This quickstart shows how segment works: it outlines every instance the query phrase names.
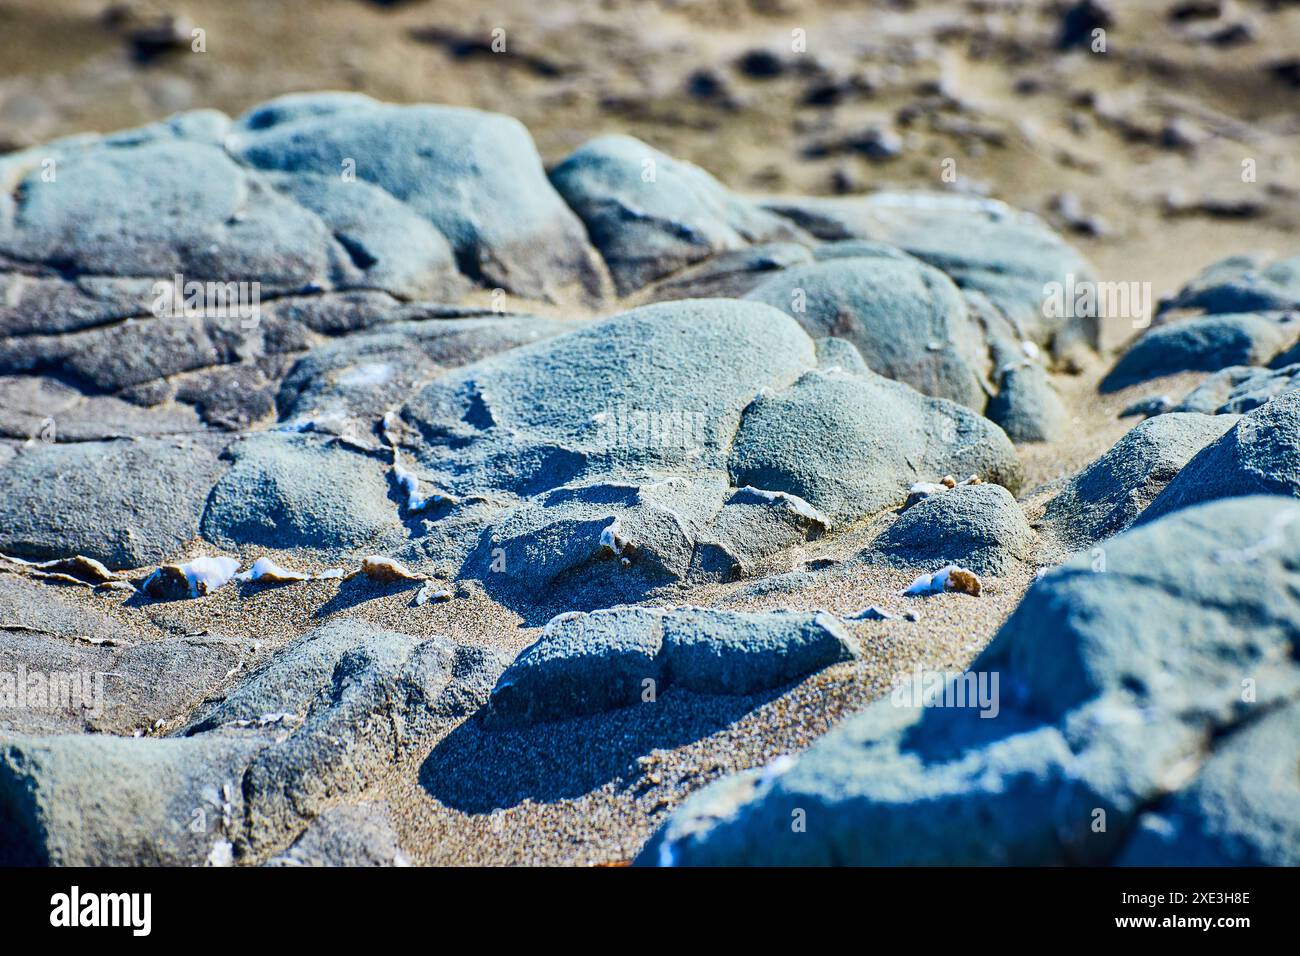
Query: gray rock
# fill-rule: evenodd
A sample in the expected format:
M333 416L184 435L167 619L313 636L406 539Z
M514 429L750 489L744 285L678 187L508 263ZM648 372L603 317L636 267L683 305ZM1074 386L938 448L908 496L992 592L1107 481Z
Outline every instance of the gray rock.
M304 831L284 853L267 861L270 866L388 867L409 865L390 818L388 806L382 802L332 807L312 820Z
M981 291L1028 338L1040 345L1052 345L1059 355L1078 343L1096 348L1098 330L1094 320L1049 316L1043 306L1045 284L1065 282L1070 274L1077 279L1090 278L1091 270L1082 257L1035 217L992 200L947 194L882 192L860 197L774 200L767 207L786 216L821 240L863 239L889 243L947 273L962 289Z
M445 638L420 639L348 620L337 620L312 631L280 651L217 704L198 714L185 731L195 740L234 730L257 738L273 735L278 739L252 761L243 779L248 827L236 843L260 853L280 845L338 797L361 793L400 755L439 726L445 727L481 706L503 665L492 651L456 644Z
M914 259L877 257L873 258L842 258L785 269L750 292L747 298L777 307L797 320L814 339L835 336L853 342L872 372L906 383L926 395L946 398L980 411L987 401L983 382L989 358L979 327L968 314L961 293L943 273Z
M224 468L213 453L198 442L145 439L71 444L38 443L23 449L0 472L0 552L33 559L48 559L79 554L99 560L112 569L135 568L167 559L198 535L199 522L209 490Z
M990 420L998 424L1013 442L1039 442L1060 441L1069 431L1069 415L1060 397L1042 366L1028 360L1021 360L1002 366L997 377L997 392L989 401L985 413Z
M0 674L12 675L16 686L25 674L29 685L25 697L28 706L14 709L0 708L0 732L34 735L94 732L129 735L183 718L235 668L243 654L239 642L215 637L170 638L133 644L120 636L112 638L113 646L42 633L19 632L8 634L0 650ZM47 593L43 599L53 605L55 599Z
M610 135L588 141L551 171L551 182L580 218L611 271L619 294L626 295L653 281L717 253L734 251L751 244L799 238L801 233L785 221L730 193L707 172L689 163L674 159L630 136Z
M396 322L326 343L312 350L295 364L281 385L276 403L283 420L304 420L326 418L341 414L371 424L419 387L445 371L501 351L546 338L570 327L566 323L529 316Z
M325 555L337 555L360 550L381 551L404 541L408 535L399 517L397 498L386 465L333 439L315 435L272 432L245 437L226 451L234 465L213 487L202 520L203 537L224 548L235 549L249 545L280 549L307 549Z
M1138 523L1145 523L1190 505L1222 498L1264 494L1279 494L1300 497L1300 392L1286 392L1237 420L1216 440L1205 447L1191 459L1139 517Z
M228 146L237 157L260 169L319 176L333 191L348 188L342 177L347 160L353 160L356 181L376 186L432 225L450 241L461 271L469 277L532 298L558 298L570 287L597 298L605 294L608 279L579 222L549 184L530 135L516 119L475 110L427 105L395 106L355 96L298 94L261 105L237 120ZM367 215L383 214L377 204ZM335 203L321 194L320 205Z
M1175 295L1162 305L1162 311L1177 309L1194 309L1213 314L1293 309L1300 308L1300 256L1279 260L1265 266L1258 258L1250 256L1233 256L1215 263L1204 270Z
M7 865L110 866L192 866L206 863L218 843L232 843L245 809L240 779L249 761L266 742L217 736L199 739L119 738L105 735L73 736L10 739L0 744L0 863Z
M1271 369L1247 366L1232 366L1210 376L1173 407L1172 411L1197 412L1208 414L1238 414L1251 411L1284 392L1300 387L1300 364L1289 364Z
M804 246L789 242L761 244L721 253L669 276L656 284L645 294L648 301L663 301L694 298L740 298L781 270L813 262L813 254Z
M1235 365L1263 365L1300 336L1300 324L1291 320L1288 313L1240 313L1198 316L1151 327L1129 348L1103 380L1100 387L1104 391L1113 391L1159 376L1185 371L1215 371Z
M16 634L33 633L69 639L90 638L100 642L122 638L121 627L105 615L60 599L56 586L41 583L11 574L0 574L0 630L10 630Z
M983 483L958 487L929 496L909 508L872 543L867 556L881 556L932 572L948 564L957 564L980 573L1004 574L1018 561L1029 561L1033 555L1035 537L1020 506L1007 490L997 485Z
M909 387L872 374L811 371L786 390L762 395L749 405L732 447L729 465L734 484L797 495L837 522L849 522L903 502L912 483L946 474L973 474L1015 490L1019 488L1020 468L1010 441L995 425L970 410L945 400L924 397Z
M1295 855L1294 787L1260 798L1254 775L1230 770L1237 744L1250 751L1243 766L1272 766L1276 727L1249 736L1251 723L1300 693L1300 668L1289 649L1300 618L1300 599L1284 584L1300 554L1300 505L1275 497L1216 502L1123 534L1107 545L1107 570L1098 574L1086 554L1038 580L967 674L991 694L962 700L954 692L971 686L949 679L946 706L920 703L907 683L833 730L802 756L714 784L690 799L644 848L638 860L652 864L1099 864L1124 859L1134 821L1170 791L1180 791L1180 814L1201 830L1187 844L1170 842L1161 862L1191 863L1206 859L1206 844L1235 847L1240 858ZM1258 698L1243 697L1244 679L1256 682ZM1197 811L1212 798L1214 812Z
M623 607L589 613L568 613L550 620L536 643L523 651L501 677L493 691L485 719L490 727L511 727L582 716L652 700L670 685L701 694L746 695L781 686L816 670L857 656L856 644L836 619L825 613L766 612L752 613L693 608L664 610L649 608Z
M1104 454L1068 481L1064 488L1045 505L1044 520L1055 534L1073 550L1088 547L1128 528L1190 460L1234 425L1235 416L1210 416L1193 413L1160 414L1137 425Z
M1300 790L1293 771L1300 759L1300 709L1294 703L1242 727L1216 747L1193 782L1139 817L1117 864L1131 866L1300 866Z

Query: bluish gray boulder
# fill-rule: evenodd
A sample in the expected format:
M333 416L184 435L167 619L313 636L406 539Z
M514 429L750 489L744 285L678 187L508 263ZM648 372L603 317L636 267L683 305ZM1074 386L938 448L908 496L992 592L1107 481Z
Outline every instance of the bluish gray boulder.
M1237 420L1216 440L1197 453L1179 472L1141 515L1137 523L1144 523L1197 503L1223 498L1265 494L1276 494L1300 497L1300 392L1284 393Z
M511 727L582 716L654 700L665 688L676 687L696 693L743 696L781 686L814 671L858 656L857 645L839 621L826 613L765 612L753 613L694 608L669 609L622 607L598 611L559 615L547 624L537 642L525 649L499 680L492 693L485 719L490 727Z
M910 484L948 474L974 474L1017 491L1021 470L1010 441L997 426L968 409L945 400L925 397L907 386L875 375L813 370L783 391L760 395L747 408L730 452L729 465L733 483L799 496L836 522L849 522L905 501Z
M333 190L344 190L358 182L378 187L436 228L451 244L462 274L531 298L558 298L571 288L598 299L606 293L609 280L578 219L549 185L531 136L517 119L464 108L422 105L396 106L356 96L298 94L258 106L237 120L226 147L244 162L259 169L317 176ZM334 207L337 201L321 196L320 205ZM374 217L377 205L366 212Z
M740 298L781 270L813 262L813 253L805 246L790 241L754 245L728 252L718 253L696 265L687 267L654 284L645 294L645 300L654 302L694 298Z
M80 554L100 561L112 569L136 568L171 557L196 536L209 490L225 468L211 449L196 441L143 439L65 444L37 443L22 449L0 472L0 552L32 559L49 559Z
M904 511L894 523L873 542L866 555L933 571L949 564L956 564L979 573L1004 574L1018 561L1032 560L1036 539L1019 504L1005 488L994 484L982 483L957 487L928 496Z
M822 240L866 239L891 244L947 273L961 289L980 291L1029 339L1061 354L1078 345L1096 349L1099 331L1094 319L1052 315L1043 307L1048 283L1065 283L1071 274L1076 281L1091 278L1091 269L1083 258L1036 217L993 200L950 194L882 192L860 197L772 200L764 204Z
M1113 391L1159 376L1186 371L1215 371L1237 365L1264 365L1300 336L1300 324L1288 313L1261 313L1208 314L1151 327L1128 349L1100 384L1101 391Z
M998 424L1014 443L1059 441L1069 432L1069 416L1060 396L1041 365L1026 359L1018 359L1000 367L996 373L996 393L989 400L984 413L992 421Z
M1252 366L1232 366L1215 373L1190 392L1171 411L1196 412L1213 415L1246 413L1255 409L1282 393L1300 387L1300 363L1273 368L1264 368Z
M265 740L219 736L190 739L123 738L104 735L68 735L53 737L18 737L0 742L0 865L57 866L202 866L232 842L240 828L245 810L241 778L251 758L266 745Z
M1160 802L1137 819L1131 837L1116 862L1126 866L1300 866L1300 842L1296 838L1296 822L1300 817L1300 788L1293 773L1300 759L1300 707L1292 703L1241 728L1215 748L1193 783Z
M788 222L731 193L709 174L695 165L673 158L628 135L608 135L588 141L551 171L551 183L582 220L611 272L620 295L630 294L651 282L715 254L735 251L751 244L798 238L803 235Z
M1055 536L1073 550L1089 547L1128 528L1188 462L1210 443L1220 438L1235 423L1235 415L1213 416L1196 413L1169 413L1149 418L1129 431L1111 449L1068 480L1065 486L1046 504L1043 519Z
M968 313L959 289L940 271L911 258L839 258L783 270L751 291L746 298L777 307L796 320L815 339L833 336L852 342L873 372L908 384L923 394L949 399L978 411L983 409L988 397L983 383L988 369L988 353L980 329Z
M1239 766L1269 767L1286 761L1272 741L1284 729L1266 725L1279 707L1295 708L1300 672L1290 646L1300 619L1300 597L1286 584L1300 555L1300 505L1283 497L1254 497L1189 509L1111 540L1104 572L1086 554L1039 579L966 675L904 675L893 691L835 729L801 756L724 780L694 795L643 848L638 861L650 864L1091 865L1128 860L1192 864L1210 858L1289 860L1300 842L1293 778L1267 797ZM1177 840L1152 848L1136 822L1151 809L1177 815Z
M202 519L202 536L221 547L235 549L248 545L278 549L305 549L323 555L338 555L363 550L370 552L393 547L408 537L399 515L398 496L386 465L376 458L344 445L336 439L317 435L268 432L242 438L225 452L234 464L212 487Z
M1162 305L1162 312L1177 309L1193 309L1212 314L1294 309L1300 308L1300 255L1278 260L1266 265L1256 256L1233 256L1210 265Z

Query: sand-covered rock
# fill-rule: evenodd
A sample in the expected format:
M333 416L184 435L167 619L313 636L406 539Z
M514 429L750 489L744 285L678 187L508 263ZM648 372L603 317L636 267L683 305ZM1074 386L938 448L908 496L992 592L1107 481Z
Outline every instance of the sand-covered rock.
M42 560L79 554L101 561L112 569L133 568L167 559L197 535L208 493L226 465L201 441L143 439L64 444L36 443L22 448L0 471L0 552Z
M956 286L942 272L915 259L875 257L871 258L841 258L785 269L755 288L747 298L777 307L795 319L816 340L834 335L855 345L872 372L906 383L926 395L949 399L979 411L988 399L982 382L987 370L988 357L980 329L970 315Z
M608 265L620 294L627 294L713 254L736 251L750 244L797 237L800 233L786 221L733 194L700 167L673 158L629 136L611 134L586 142L551 171L551 182L585 224L590 237Z
M1231 428L1236 416L1215 416L1181 412L1158 415L1135 426L1108 451L1077 474L1045 505L1044 520L1057 536L1073 549L1088 547L1129 527L1191 459Z
M438 722L465 716L483 703L502 666L491 650L458 645L445 638L422 639L342 618L317 628L281 650L218 703L197 715L185 731L192 740L232 732L257 737L271 737L275 743L252 760L243 780L248 824L236 842L258 851L283 842L334 799L363 791L403 749L412 746Z
M1219 261L1206 268L1162 305L1163 310L1192 309L1211 314L1293 309L1300 308L1300 256L1279 259L1267 264L1258 256L1237 255Z
M1251 312L1198 316L1154 326L1144 333L1123 355L1101 384L1102 391L1115 390L1160 376L1185 371L1215 371L1237 365L1265 365L1300 336L1300 321L1288 312Z
M393 826L387 806L383 804L365 803L332 807L312 820L304 831L286 851L267 862L271 866L287 866L380 867L409 865Z
M1001 486L982 483L958 487L928 496L907 509L871 546L867 557L876 556L933 571L951 563L980 573L1003 574L1016 562L1031 559L1035 544L1035 536L1014 496Z
M670 609L623 607L587 613L561 615L548 623L540 638L511 664L493 690L486 717L491 726L508 727L581 716L640 703L653 703L664 689L673 687L701 694L745 695L780 686L826 666L857 657L856 643L839 621L827 613L745 613L696 608Z
M1300 497L1300 392L1286 392L1237 420L1220 437L1197 453L1155 499L1139 518L1139 523L1144 523L1195 504L1216 499L1265 494L1278 494Z
M1300 696L1300 669L1289 649L1300 605L1285 583L1300 552L1300 506L1283 497L1253 497L1194 508L1118 537L1108 545L1106 571L1097 572L1086 554L1040 579L967 673L992 694L930 699L930 706L915 706L906 684L834 730L798 759L712 785L690 800L643 849L640 860L653 864L1096 864L1126 859L1195 864L1216 846L1234 848L1238 859L1283 862L1297 844L1294 781L1264 796L1251 775L1236 775L1222 765L1272 766L1277 760L1269 714ZM1178 841L1143 850L1145 837L1131 825L1152 807L1168 806L1182 827Z

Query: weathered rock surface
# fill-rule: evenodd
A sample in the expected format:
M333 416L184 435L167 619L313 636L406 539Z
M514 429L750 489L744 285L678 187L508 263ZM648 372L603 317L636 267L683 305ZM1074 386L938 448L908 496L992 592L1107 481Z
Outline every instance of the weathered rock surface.
M872 372L906 383L926 395L949 399L978 411L984 408L987 395L982 383L987 371L988 357L980 329L968 313L963 298L952 281L939 270L908 258L841 258L785 269L750 292L747 298L777 307L795 319L815 340L835 335L854 344Z
M1288 364L1275 368L1264 368L1248 366L1232 366L1210 376L1200 385L1189 393L1170 410L1181 412L1198 412L1206 414L1238 414L1252 411L1282 393L1300 387L1300 364Z
M1184 371L1215 371L1236 365L1264 365L1300 336L1300 324L1290 312L1261 312L1206 315L1176 321L1151 327L1127 350L1101 384L1102 391L1115 390L1158 376Z
M693 797L643 849L640 860L652 864L1097 864L1120 860L1193 863L1212 857L1277 862L1293 857L1300 835L1292 808L1300 795L1294 774L1282 774L1274 791L1260 794L1252 776L1233 772L1243 759L1255 768L1277 765L1293 747L1273 743L1295 720L1270 713L1293 711L1300 694L1300 669L1290 649L1300 615L1300 602L1286 583L1300 554L1300 506L1282 497L1256 497L1196 507L1120 536L1108 545L1107 570L1098 574L1085 555L1038 580L968 674L1000 677L1000 691L980 705L914 707L905 687L834 730L798 759L722 781ZM1135 822L1152 807L1173 816L1179 839L1155 841Z
M1196 454L1141 515L1138 523L1144 523L1191 505L1216 499L1264 494L1278 494L1300 497L1300 392L1286 392L1236 421L1222 436Z
M68 444L37 443L23 448L0 471L0 552L33 559L45 559L80 554L99 560L112 569L133 568L160 561L179 551L191 539L198 536L199 522L210 489L224 467L208 447L199 441L142 439Z
M624 295L716 253L736 251L750 244L798 237L801 233L786 221L730 193L708 173L693 164L676 160L629 136L613 135L590 140L551 171L551 182L585 224L595 246L608 264L619 293Z
M1195 413L1169 413L1150 418L1132 429L1102 456L1071 478L1062 490L1045 505L1044 520L1067 546L1074 550L1090 546L1128 528L1193 457L1212 442L1220 438L1235 423L1235 416L1212 416Z
M1092 272L1083 259L1035 217L992 200L944 194L881 192L862 197L827 199L792 199L767 202L767 207L786 216L821 240L867 239L891 244L947 273L962 289L982 291L995 306L1007 315L1023 336L1041 345L1052 345L1059 354L1081 342L1095 348L1098 332L1091 320L1048 316L1043 307L1045 284L1066 282L1068 275L1086 279Z
M1277 260L1265 266L1259 258L1251 256L1233 256L1213 264L1188 283L1174 296L1162 305L1162 310L1193 309L1212 314L1294 309L1300 308L1300 256Z
M492 692L486 719L490 726L505 727L576 717L653 700L668 686L703 694L746 695L784 685L811 672L858 655L855 641L838 621L827 613L745 613L696 608L662 610L649 608L622 607L583 614L564 614L549 622L538 641L525 650L505 672Z
M312 820L302 834L284 853L267 861L270 866L316 866L379 867L408 865L385 804L366 803L355 805L342 805L331 808Z
M932 572L949 564L956 564L980 573L1003 574L1017 561L1032 559L1035 537L1016 499L1002 486L983 483L954 488L927 497L910 507L873 543L866 557L881 557Z

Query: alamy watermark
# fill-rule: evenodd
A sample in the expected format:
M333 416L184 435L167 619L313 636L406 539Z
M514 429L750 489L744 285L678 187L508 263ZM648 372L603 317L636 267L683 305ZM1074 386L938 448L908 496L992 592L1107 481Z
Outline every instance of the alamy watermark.
M963 708L978 709L980 718L996 718L1000 711L1000 676L998 671L959 671L927 670L918 666L911 671L897 674L889 697L894 706L917 708Z
M696 410L671 408L654 410L617 407L594 416L597 427L596 442L605 449L671 450L686 452L699 452L704 449L707 439L707 415Z
M30 671L20 662L17 671L0 671L0 709L43 710L51 711L83 709L89 717L98 717L103 713L105 672L83 671Z
M1072 273L1067 273L1064 282L1048 282L1043 287L1042 314L1048 318L1080 318L1123 319L1129 321L1135 329L1150 326L1152 314L1152 286L1150 282L1128 281L1101 282L1078 278Z
M163 281L155 282L152 288L153 301L150 311L157 318L234 318L239 320L243 329L254 329L260 321L261 296L260 282L234 281L227 282L187 280L178 272L170 282Z

